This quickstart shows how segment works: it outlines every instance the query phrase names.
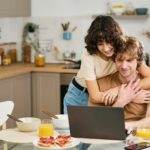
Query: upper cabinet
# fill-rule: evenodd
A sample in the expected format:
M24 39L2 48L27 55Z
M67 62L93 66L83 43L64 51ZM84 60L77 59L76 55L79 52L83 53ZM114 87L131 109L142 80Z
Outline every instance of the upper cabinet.
M0 0L0 17L22 17L31 16L31 0Z

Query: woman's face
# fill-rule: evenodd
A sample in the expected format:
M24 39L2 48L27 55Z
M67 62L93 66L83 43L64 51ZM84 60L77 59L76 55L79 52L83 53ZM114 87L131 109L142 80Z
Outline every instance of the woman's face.
M109 58L110 56L111 58L114 53L114 49L112 45L108 43L104 42L103 43L99 43L97 46L98 49L104 56Z

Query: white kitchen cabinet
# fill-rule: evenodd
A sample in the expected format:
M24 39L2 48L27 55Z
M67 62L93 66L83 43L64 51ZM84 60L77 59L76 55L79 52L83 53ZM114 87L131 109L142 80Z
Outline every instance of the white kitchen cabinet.
M10 100L14 101L14 109L12 114L16 116L16 117L20 117L31 116L31 82L30 74L28 73L29 74L18 75L20 76L13 77L6 79L4 79L0 80L0 101L3 101ZM7 124L9 128L10 127L15 126L15 122L9 119Z
M60 113L60 78L60 74L58 73L42 73L34 72L36 73L32 73L32 96L33 116L39 117L41 118L45 118L49 117L47 116L40 111L42 110L46 110L54 114L56 114Z
M0 101L11 100L12 100L13 94L13 82L9 77L8 79L4 79L0 80Z
M13 97L12 97L14 101L15 105L14 114L18 117L26 117L31 116L31 74L29 73L21 75L14 77L11 78L11 79L13 83Z
M19 17L30 16L31 14L31 0L0 0L0 17Z

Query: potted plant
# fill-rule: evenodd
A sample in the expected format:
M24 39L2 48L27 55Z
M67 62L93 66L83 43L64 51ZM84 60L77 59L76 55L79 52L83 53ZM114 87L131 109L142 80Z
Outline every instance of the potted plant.
M24 26L23 33L22 47L23 51L23 61L29 63L31 62L31 49L33 49L36 51L34 52L39 52L39 25L36 24L31 22L29 22Z

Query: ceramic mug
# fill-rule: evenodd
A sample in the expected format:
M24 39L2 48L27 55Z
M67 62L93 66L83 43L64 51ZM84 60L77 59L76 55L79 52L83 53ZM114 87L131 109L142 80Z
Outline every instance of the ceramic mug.
M71 40L72 38L72 32L65 31L64 33L63 31L63 39L66 40Z

